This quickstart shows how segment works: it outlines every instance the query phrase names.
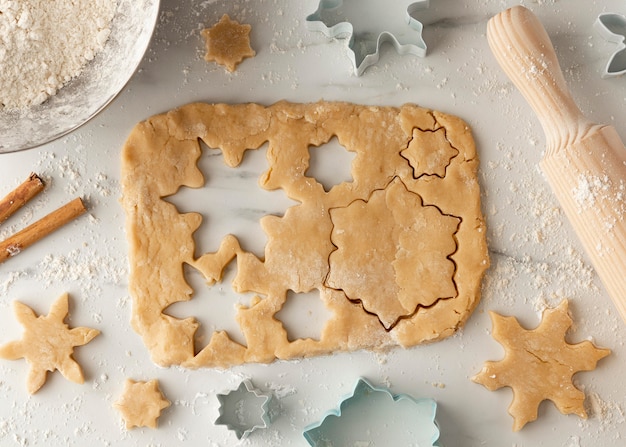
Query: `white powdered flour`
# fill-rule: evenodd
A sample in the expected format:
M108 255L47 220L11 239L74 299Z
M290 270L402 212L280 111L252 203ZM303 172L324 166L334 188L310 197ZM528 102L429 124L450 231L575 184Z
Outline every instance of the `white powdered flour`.
M0 108L19 109L42 103L66 83L80 74L83 68L103 47L109 36L111 29L111 22L115 13L117 0L0 0Z

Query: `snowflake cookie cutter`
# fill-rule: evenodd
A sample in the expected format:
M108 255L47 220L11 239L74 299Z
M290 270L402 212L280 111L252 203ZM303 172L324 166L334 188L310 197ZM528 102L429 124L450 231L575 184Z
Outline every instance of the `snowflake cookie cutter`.
M264 393L259 390L248 380L243 380L237 389L222 394L218 394L217 397L220 404L219 411L219 416L214 423L217 425L225 425L229 430L233 431L239 440L245 439L254 431L258 429L264 429L268 427L271 421L269 409L271 395Z
M595 29L603 38L609 42L617 44L617 48L610 57L602 74L602 78L619 76L626 73L626 45L624 42L626 38L626 17L622 15L614 13L604 13L599 15L594 24Z
M413 16L416 12L429 7L429 0L421 0L409 4L405 12L404 27L400 26L394 21L396 17L391 14L377 15L375 20L366 19L369 23L373 22L377 25L382 27L382 31L372 32L368 30L356 33L353 21L348 21L342 17L342 8L346 2L355 0L320 0L317 10L313 13L307 16L305 22L308 30L321 32L330 38L348 38L348 55L354 67L355 74L359 76L370 66L378 62L380 55L380 48L382 44L388 42L392 44L399 55L411 54L420 57L425 57L427 50L427 46L422 36L423 24ZM402 43L401 40L412 40L412 43Z
M374 386L364 378L359 378L351 394L343 398L338 408L328 411L320 422L307 426L303 434L310 446L317 447L332 445L361 445L376 446L399 445L416 445L434 447L442 447L439 443L440 431L435 419L437 404L433 399L428 398L416 399L406 394L394 394L388 389Z

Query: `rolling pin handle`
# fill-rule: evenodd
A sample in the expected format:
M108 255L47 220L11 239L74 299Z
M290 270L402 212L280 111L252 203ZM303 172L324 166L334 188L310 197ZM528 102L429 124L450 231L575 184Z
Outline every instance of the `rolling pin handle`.
M487 36L491 50L504 71L520 91L537 115L545 133L547 142L547 154L567 147L579 140L596 126L584 117L571 96L561 70L554 48L548 35L542 24L532 12L523 6L515 6L493 17L488 23Z

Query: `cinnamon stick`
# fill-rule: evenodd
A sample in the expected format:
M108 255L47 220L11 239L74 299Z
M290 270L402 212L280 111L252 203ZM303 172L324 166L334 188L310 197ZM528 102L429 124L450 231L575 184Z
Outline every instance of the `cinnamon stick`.
M12 191L0 201L0 224L2 223L40 192L44 189L44 181L36 174L31 172L29 178Z
M39 220L0 243L0 263L13 256L17 255L23 250L84 213L86 209L81 199L77 198Z

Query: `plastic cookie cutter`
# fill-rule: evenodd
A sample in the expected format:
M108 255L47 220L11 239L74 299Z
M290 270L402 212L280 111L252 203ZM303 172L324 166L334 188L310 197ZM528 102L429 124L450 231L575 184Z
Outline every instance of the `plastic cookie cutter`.
M626 35L626 18L622 15L614 13L604 13L599 15L594 25L596 29L603 38L610 42L617 44L617 48L610 58L603 73L602 77L609 77L618 76L626 73L626 46L624 42Z
M439 443L440 431L435 419L437 405L433 399L417 399L405 394L392 394L388 389L376 387L363 378L359 378L352 394L344 398L338 409L327 412L321 422L306 427L303 434L309 445L314 447L355 445L382 446L396 445L400 446L411 445L441 447Z
M234 431L238 439L244 439L255 430L267 428L270 424L269 405L272 396L262 392L255 388L249 380L244 380L237 389L231 391L224 394L218 394L217 397L220 403L219 416L214 423L217 425L224 425L230 430Z
M410 4L405 11L404 24L399 20L400 16L388 10L401 2L369 2L382 9L379 11L364 11L363 1L357 0L320 0L318 8L314 13L306 17L306 25L309 30L321 32L331 38L349 38L348 45L348 54L354 66L355 73L358 77L370 66L378 62L381 44L389 41L400 55L411 54L421 57L426 56L427 46L422 36L423 24L413 17L417 11L428 8L430 0L421 0Z

